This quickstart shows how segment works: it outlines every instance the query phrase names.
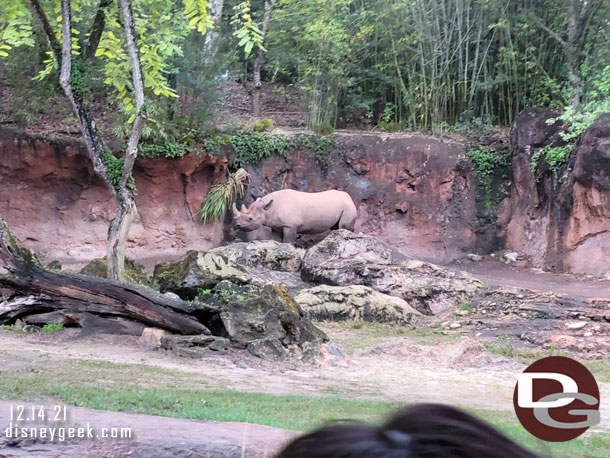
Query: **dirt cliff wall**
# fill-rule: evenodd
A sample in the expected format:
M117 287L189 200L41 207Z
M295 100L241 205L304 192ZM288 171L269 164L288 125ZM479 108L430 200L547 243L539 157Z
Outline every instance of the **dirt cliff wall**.
M511 135L513 182L506 248L523 253L534 266L549 270L583 273L604 276L610 273L610 115L601 116L583 135L570 161L554 173L542 160L538 168L538 177L533 173L530 166L532 157L539 149L553 142L557 142L560 126L556 124L549 125L546 120L557 115L549 110L529 109L521 113L516 120Z
M105 255L105 243L109 222L114 217L115 208L111 195L94 173L83 146L78 142L25 136L10 130L0 130L0 213L8 222L15 233L25 244L40 253L45 261L57 260L73 264L85 263L96 257ZM177 161L161 159L138 159L134 168L134 175L138 190L137 201L139 213L130 231L127 250L128 256L145 261L150 258L160 259L179 255L190 249L206 249L216 245L222 236L221 224L200 225L195 218L205 195L211 185L224 175L228 162L225 157L190 156Z
M317 191L333 188L345 190L352 195L359 210L357 230L379 236L410 254L431 259L459 258L477 243L471 222L475 219L475 189L472 170L459 143L421 135L352 134L335 136L334 146L324 158L316 158L314 152L295 149L287 157L273 156L250 168L253 178L246 201L277 189L290 188L306 191ZM26 136L10 130L1 130L0 136L0 212L22 240L46 259L80 264L104 254L108 223L115 213L111 196L93 172L81 143ZM196 215L210 186L223 179L229 160L224 156L193 155L178 159L139 158L134 168L139 214L130 232L127 251L129 256L141 261L174 258L190 249L206 249L223 242L222 224L202 225L196 221ZM328 167L320 166L321 161L328 163Z
M549 270L607 275L610 267L610 114L602 117L585 132L572 159L555 174L543 162L536 177L531 170L531 158L536 151L558 138L560 126L547 124L546 120L556 115L548 110L526 109L517 119L511 133L512 156L510 196L499 204L495 218L481 218L476 176L461 143L426 135L349 133L335 134L332 149L320 155L308 150L292 149L286 157L274 155L249 168L252 179L245 202L285 187L309 192L333 188L345 190L353 197L359 212L356 230L378 236L412 256L437 261L459 258L470 252L482 253L502 248L523 254L532 265ZM5 217L20 239L49 260L81 264L104 254L108 224L115 212L112 198L93 172L81 143L27 136L11 130L0 130L0 214ZM231 159L230 150L228 156L191 155L178 159L139 158L134 168L139 214L129 235L128 255L149 265L155 260L176 258L189 249L206 249L221 244L229 231L221 224L201 225L195 217L210 186L222 180Z

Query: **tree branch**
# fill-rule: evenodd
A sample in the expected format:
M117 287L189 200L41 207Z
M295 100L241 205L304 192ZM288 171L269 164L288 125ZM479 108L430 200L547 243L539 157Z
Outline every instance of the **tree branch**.
M59 42L57 40L44 11L38 0L30 0L30 5L33 12L36 17L41 24L47 40L55 58L58 63L60 62L60 58L61 54Z
M534 17L534 19L540 27L548 33L558 42L564 47L568 47L569 45L559 34L554 31L544 24L544 23L540 18L536 17Z
M105 10L111 4L112 0L100 0L97 12L91 30L88 43L83 55L86 60L90 60L94 57L104 30L105 24Z
M123 18L127 49L130 61L135 98L135 117L130 134L127 145L121 181L121 188L126 187L128 179L131 175L133 167L138 151L138 145L144 124L145 118L142 112L144 101L144 87L139 54L135 39L135 29L131 9L131 5L129 0L119 0L121 12Z

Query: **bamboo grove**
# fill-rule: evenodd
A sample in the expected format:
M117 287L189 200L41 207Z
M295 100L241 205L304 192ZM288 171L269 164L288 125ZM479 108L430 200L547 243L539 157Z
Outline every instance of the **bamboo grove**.
M172 56L164 70L167 76L165 90L178 97L151 97L147 109L157 123L144 136L164 134L178 128L183 115L190 129L200 121L214 119L212 93L224 81L242 82L257 99L260 83L273 83L275 88L290 85L300 89L310 126L325 124L335 127L437 130L477 124L510 124L518 112L529 105L556 108L584 106L592 100L609 96L610 68L610 2L602 0L213 0L208 2L213 27L203 38L194 31L185 40L180 52ZM14 50L0 64L12 84L25 85L22 72L34 76L44 68L45 54L40 52L38 60ZM5 32L0 18L0 47ZM80 0L96 11L96 2ZM85 29L88 19L74 26ZM101 44L110 40L102 34ZM176 1L177 12L183 7Z

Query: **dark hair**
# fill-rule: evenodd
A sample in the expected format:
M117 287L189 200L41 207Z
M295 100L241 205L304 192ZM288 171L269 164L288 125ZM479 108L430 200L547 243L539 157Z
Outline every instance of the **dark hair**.
M278 454L277 458L435 458L534 458L539 456L526 450L483 421L461 410L441 404L418 404L399 411L380 427L371 426L352 422L329 425L293 440Z

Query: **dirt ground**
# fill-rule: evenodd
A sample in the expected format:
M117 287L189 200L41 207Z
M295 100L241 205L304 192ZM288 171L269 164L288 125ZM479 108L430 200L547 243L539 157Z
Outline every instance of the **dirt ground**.
M171 353L145 347L133 336L94 335L77 339L78 329L67 329L54 333L20 333L0 329L0 384L3 371L32 370L49 367L70 369L72 361L126 364L127 368L146 367L149 372L164 372L160 377L170 377L172 386L180 388L230 389L238 391L279 395L336 396L353 400L372 400L395 403L437 402L513 415L513 392L517 376L526 366L514 359L491 354L485 345L497 338L497 334L514 328L517 341L525 328L542 330L549 335L566 334L576 342L595 340L597 353L606 351L610 327L606 308L610 308L610 282L595 279L526 271L492 261L459 266L482 278L490 285L489 298L467 311L453 311L446 324L433 328L426 322L414 329L358 324L322 323L318 324L346 355L346 359L334 358L315 364L292 362L275 363L261 360L244 351L232 350L227 354L194 359L180 358ZM202 422L184 423L189 420L139 416L137 420L124 413L82 410L82 416L93 415L100 423L135 422L143 426L142 441L119 451L117 443L100 442L86 447L97 447L90 456L147 456L151 449L143 445L146 438L159 436L168 428L181 428L180 451L173 442L162 444L166 456L268 456L289 437L290 433L264 428L253 433L268 442L250 444L256 452L244 454L244 445L240 442L245 426L234 425L233 436L214 435L223 429L204 428L210 436L203 442L220 444L234 453L225 455L200 449ZM5 454L0 442L0 456L25 456L17 454L39 446L39 456L86 456L81 445L60 449L31 444L23 449L11 447L13 454ZM589 430L593 433L610 431L610 382L603 381L599 383L601 398L601 424ZM529 320L524 312L561 309L542 320ZM586 328L567 329L567 323L586 320ZM126 379L141 386L154 386L154 381ZM544 291L554 291L553 299L548 303ZM450 323L462 322L461 328L450 329ZM532 345L545 352L539 340ZM585 358L592 357L582 352L577 354ZM591 337L583 337L590 328Z
M292 394L316 396L332 394L350 399L368 399L397 403L440 402L469 408L511 412L513 391L517 376L526 366L512 359L490 355L476 338L460 337L456 339L432 336L381 336L370 330L323 324L319 325L347 355L346 359L315 365L297 363L281 364L263 361L242 351L199 359L178 358L173 354L141 347L135 337L99 335L73 341L75 330L68 329L54 335L36 334L17 334L0 330L0 364L4 370L33 368L42 363L50 367L71 360L84 360L148 366L172 371L177 374L200 374L205 367L206 387L275 394ZM610 383L600 383L602 421L598 428L610 430ZM179 384L183 387L198 383L186 376Z

